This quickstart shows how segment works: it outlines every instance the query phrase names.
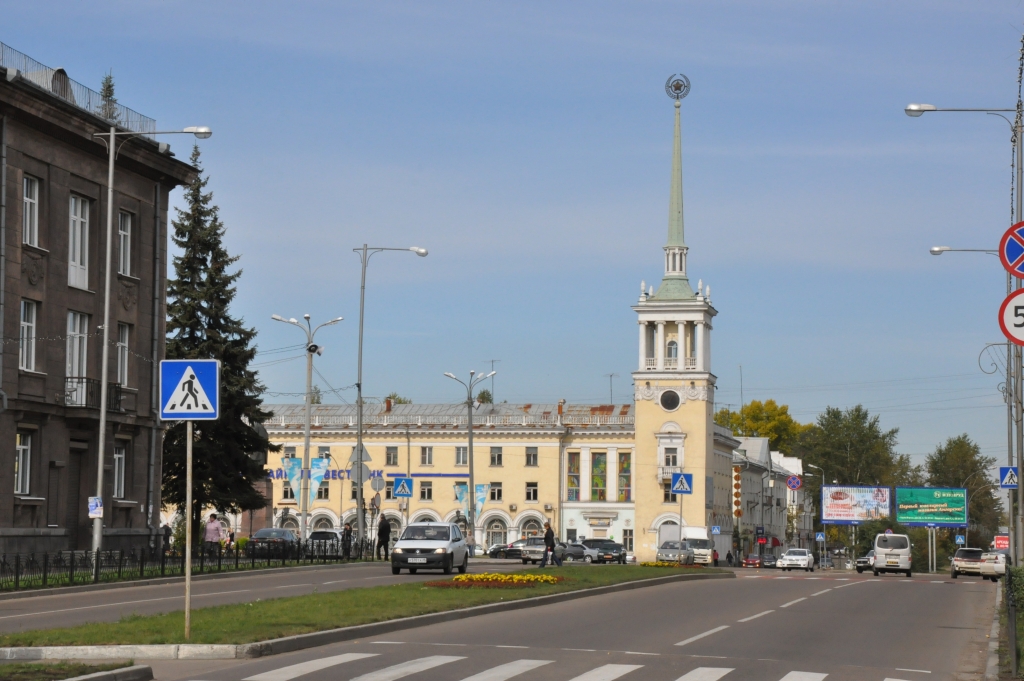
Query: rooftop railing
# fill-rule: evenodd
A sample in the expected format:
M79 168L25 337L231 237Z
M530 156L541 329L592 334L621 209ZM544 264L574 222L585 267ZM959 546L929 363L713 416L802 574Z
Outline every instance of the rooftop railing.
M436 415L421 416L411 415L378 414L374 415L364 414L363 420L364 426L422 426L465 427L468 419L466 415L440 416ZM556 426L560 423L558 415L525 415L494 415L474 417L474 427L502 426L506 427L525 426ZM561 424L567 426L590 425L597 426L614 425L633 426L635 421L633 416L586 415L562 415ZM315 427L353 427L357 424L355 414L348 416L311 416L311 424ZM304 416L275 416L263 423L267 427L301 426L305 424Z

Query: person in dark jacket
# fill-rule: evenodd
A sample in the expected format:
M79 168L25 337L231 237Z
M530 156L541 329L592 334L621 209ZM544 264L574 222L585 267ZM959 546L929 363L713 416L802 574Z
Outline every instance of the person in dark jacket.
M342 541L342 558L347 560L351 558L352 532L351 523L345 523L342 534L341 543Z
M555 536L549 522L545 522L544 526L545 528L544 541L545 547L540 567L542 568L546 566L548 558L548 553L550 552L552 565L562 566L562 560L554 553L555 545Z
M733 555L729 550L726 555L726 559L728 567L732 567L733 565L734 560Z
M388 545L392 530L390 523L382 513L377 530L377 536L376 553L378 558L380 558L381 549L383 552L383 560L388 560Z

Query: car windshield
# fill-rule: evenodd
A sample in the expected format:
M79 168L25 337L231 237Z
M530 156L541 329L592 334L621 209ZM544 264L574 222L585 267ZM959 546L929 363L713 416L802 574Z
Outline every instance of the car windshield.
M334 532L322 531L315 531L310 534L310 540L332 540L337 538Z
M687 542L690 547L696 549L712 549L712 541L705 539L688 539Z
M973 560L980 560L982 555L982 550L978 549L970 549L967 548L963 549L958 549L955 555L955 558Z
M283 529L265 528L257 531L253 536L254 539L274 538L277 539L287 539L291 534L289 530Z
M748 556L748 560L759 560L761 557L757 554L749 554Z
M407 528L401 538L403 540L448 541L450 537L450 529L446 526L418 526L414 525Z
M675 550L679 549L679 542L675 541L667 541L662 544L660 548L662 549Z
M786 552L785 556L786 555L792 557L805 557L807 554L807 549L791 549Z
M904 550L909 548L909 542L907 536L897 535L879 535L876 540L876 548L883 550Z

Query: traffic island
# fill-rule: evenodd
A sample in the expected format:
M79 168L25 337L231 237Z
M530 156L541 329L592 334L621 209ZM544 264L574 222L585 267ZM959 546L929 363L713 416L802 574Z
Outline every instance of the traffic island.
M102 664L87 664L62 660L43 663L13 663L0 665L0 681L82 681L86 678L90 681L149 681L154 677L149 666L134 666L132 661Z
M116 623L97 623L69 628L20 632L0 636L0 659L96 659L131 656L136 659L220 659L269 655L490 613L532 607L630 589L660 585L680 581L735 578L731 571L711 569L680 571L669 575L665 569L639 566L607 566L598 570L583 566L568 566L550 570L513 573L524 575L551 575L564 578L554 583L535 583L534 587L519 589L475 589L431 588L420 582L307 595L198 609L192 612L192 640L184 641L184 614L179 612L153 616L129 616Z

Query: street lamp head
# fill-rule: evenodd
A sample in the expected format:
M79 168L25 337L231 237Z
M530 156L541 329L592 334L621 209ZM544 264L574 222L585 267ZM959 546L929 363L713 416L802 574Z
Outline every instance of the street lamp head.
M294 324L298 324L297 320L295 318L291 318L287 321L290 323Z
M281 316L276 314L272 314L271 317L274 320L282 322L287 322L287 320Z
M303 317L306 321L309 321L311 317L310 314L306 313L308 314L304 314Z
M455 376L451 373L449 372L445 372L444 375L446 377L457 380Z
M491 371L491 372L481 378L487 379L495 375L496 375L497 372L495 371Z
M181 132L188 133L192 133L197 139L206 139L212 136L212 130L206 126L191 126L186 128Z
M935 256L939 256L943 253L951 250L951 248L947 246L934 246L930 248L930 253Z
M920 117L924 112L937 110L936 106L929 104L924 104L910 103L905 108L905 112L908 116L915 117Z
M332 325L337 323L341 321L343 321L344 317L337 317L323 324L323 326Z
M428 250L424 248L414 246L408 249L421 257L426 257L428 254Z

